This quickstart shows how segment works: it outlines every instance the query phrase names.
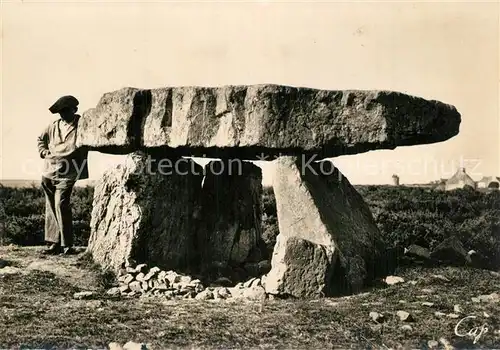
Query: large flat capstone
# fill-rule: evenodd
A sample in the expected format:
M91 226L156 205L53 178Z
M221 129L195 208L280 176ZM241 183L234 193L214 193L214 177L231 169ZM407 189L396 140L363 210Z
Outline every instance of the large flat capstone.
M278 155L317 154L321 158L358 153L376 149L393 149L398 146L425 144L444 141L458 134L461 116L453 106L441 102L389 91L338 91L275 85L252 85L246 86L202 87L170 87L154 89L125 88L104 94L95 108L84 112L79 122L78 135L78 145L103 152L124 154L140 149L167 148L171 155L195 156L271 160L267 158Z

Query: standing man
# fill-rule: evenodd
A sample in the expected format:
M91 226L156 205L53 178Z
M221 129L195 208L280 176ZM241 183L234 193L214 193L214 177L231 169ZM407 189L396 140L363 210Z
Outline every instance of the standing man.
M70 199L75 182L80 179L88 179L87 159L88 149L76 147L76 137L78 123L80 116L76 114L79 102L75 97L67 95L60 98L48 109L52 114L59 114L60 118L48 125L38 138L38 148L40 157L44 159L44 170L42 176L42 186L46 199L45 222L45 242L52 244L43 254L74 254L72 224L72 211Z

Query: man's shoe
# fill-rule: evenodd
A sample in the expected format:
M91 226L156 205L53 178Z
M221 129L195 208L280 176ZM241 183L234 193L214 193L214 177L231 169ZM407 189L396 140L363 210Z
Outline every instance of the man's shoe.
M65 247L63 250L63 254L66 255L73 255L79 253L72 247Z
M52 244L49 248L43 251L42 254L47 255L55 255L60 253L61 252L61 248L60 245L56 244Z

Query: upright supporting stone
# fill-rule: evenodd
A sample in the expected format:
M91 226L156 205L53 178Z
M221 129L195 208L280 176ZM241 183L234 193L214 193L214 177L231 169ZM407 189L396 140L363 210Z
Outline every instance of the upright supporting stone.
M293 157L282 157L277 160L273 182L275 192L280 233L277 240L271 264L272 268L265 280L266 292L273 294L291 295L297 297L315 297L326 296L344 292L355 292L374 276L374 262L379 257L382 248L379 231L367 205L345 177L328 160L309 164L306 156L301 159Z
M202 191L201 225L198 232L201 247L205 245L203 263L208 264L216 261L225 264L240 264L247 261L251 253L258 249L258 243L261 237L262 175L261 169L249 162L244 162L238 159L233 160L213 161L207 164L205 170L206 175L204 181Z
M159 266L168 269L189 269L194 259L196 250L194 215L202 179L202 168L191 160L187 159L169 160L152 159L144 154L135 153L128 156L123 164L105 173L95 189L91 225L91 232L88 249L95 261L106 267L116 270L128 259Z

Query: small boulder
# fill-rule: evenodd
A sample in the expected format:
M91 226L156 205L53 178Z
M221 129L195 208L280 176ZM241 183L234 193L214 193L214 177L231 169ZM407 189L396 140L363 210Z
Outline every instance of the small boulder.
M117 296L121 294L121 291L119 287L112 287L114 288L110 288L106 293L108 295L113 296Z
M429 250L429 249L414 244L412 245L411 245L407 248L405 248L404 253L407 257L418 262L425 263L429 262L431 259L431 254Z
M138 264L135 268L135 272L138 273L145 273L147 269L147 264L141 263L143 264Z
M181 276L174 272L169 272L171 271L167 272L166 278L169 282L170 285L174 285L172 284L176 283L180 282Z
M264 288L260 286L254 286L247 288L243 289L243 297L249 300L260 300L265 299L266 295L266 292Z
M134 280L134 276L132 274L129 274L125 275L122 281L124 285L125 284L127 285L129 284Z
M404 279L400 277L396 276L387 276L384 280L384 282L388 285L394 285L400 283L404 283Z
M128 285L131 291L134 292L140 292L142 291L142 287L141 282L137 281L133 281Z
M257 278L255 277L253 277L243 284L244 289L245 288L249 288L256 279L257 281Z
M399 319L404 322L410 322L414 321L414 320L411 314L405 311L400 310L399 312L398 310L396 314Z
M214 299L214 297L213 292L207 289L196 295L195 299L200 300L207 300Z
M481 295L477 298L482 302L491 302L489 303L499 302L500 300L500 295L497 293L492 293L488 295Z
M76 299L80 300L87 299L91 299L93 296L94 295L93 292L89 291L84 291L80 292L74 293L73 298Z
M409 325L404 325L400 327L402 328L401 329L404 331L411 331L414 329Z
M108 346L109 350L123 350L122 346L120 346L122 345L116 342L110 342Z
M148 350L148 348L146 344L142 343L137 343L130 341L123 346L123 350Z
M432 278L440 280L444 282L451 282L449 281L451 280L446 277L442 275L439 274L435 274L431 276Z
M217 289L217 295L219 298L226 299L231 297L231 293L229 291L226 287L222 287L222 288Z
M137 273L136 272L136 268L132 267L128 266L130 267L126 267L125 269L126 273L133 274Z
M377 312L371 312L370 311L369 316L374 322L380 323L384 321L385 319L384 315Z
M439 347L439 342L435 340L430 340L427 342L427 346L428 344L429 349L433 349Z
M130 291L128 283L127 285L121 285L119 288L121 294L122 292L122 294L126 292L129 292Z

